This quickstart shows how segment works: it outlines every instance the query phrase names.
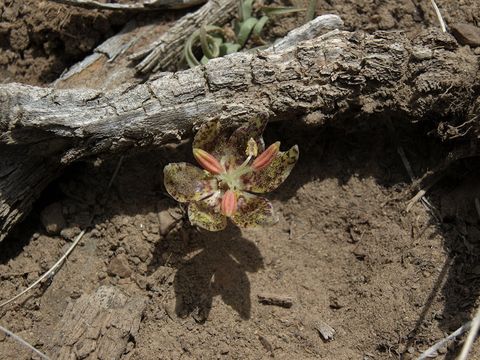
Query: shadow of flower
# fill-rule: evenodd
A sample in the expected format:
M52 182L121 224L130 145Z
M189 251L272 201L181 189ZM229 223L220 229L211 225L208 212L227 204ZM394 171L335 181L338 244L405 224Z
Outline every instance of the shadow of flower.
M242 237L240 230L232 225L223 231L214 233L192 229L184 230L183 241L174 236L169 236L158 244L153 261L149 266L154 268L161 265L170 266L178 268L174 279L174 286L176 298L176 305L175 309L177 316L184 318L190 315L198 322L202 323L207 319L212 308L213 297L218 296L244 319L249 319L251 310L250 283L247 273L259 271L264 266L262 256L257 247L253 242Z

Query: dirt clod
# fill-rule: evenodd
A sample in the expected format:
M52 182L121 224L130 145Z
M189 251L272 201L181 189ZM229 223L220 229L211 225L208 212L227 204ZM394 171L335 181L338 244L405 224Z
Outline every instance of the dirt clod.
M108 266L107 271L110 276L118 276L121 278L126 278L130 276L132 272L132 271L129 265L127 257L123 254L118 254L118 255L111 259L111 260Z
M65 228L60 231L60 235L66 240L68 241L72 241L81 231L80 228L76 227L69 227Z
M465 45L469 45L473 47L477 47L480 46L480 27L471 24L459 23L455 23L450 26L452 32L455 37L460 44Z
M41 220L44 227L48 234L55 235L60 233L62 229L66 228L66 222L63 214L62 205L57 202L47 206L41 213Z

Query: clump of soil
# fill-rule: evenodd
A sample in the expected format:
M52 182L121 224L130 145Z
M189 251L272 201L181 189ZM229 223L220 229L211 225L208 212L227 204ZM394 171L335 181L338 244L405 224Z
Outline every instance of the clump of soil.
M9 82L14 81L32 84L44 84L54 81L65 69L84 58L88 54L102 41L115 34L128 19L124 13L103 11L86 10L75 7L59 5L48 1L26 0L6 0L0 4L0 82Z

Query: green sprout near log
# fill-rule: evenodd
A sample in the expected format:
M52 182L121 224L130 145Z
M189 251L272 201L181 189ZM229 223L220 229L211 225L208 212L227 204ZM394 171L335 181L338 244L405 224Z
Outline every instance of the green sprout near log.
M265 26L273 16L282 15L298 12L307 11L313 17L312 7L317 1L309 0L309 4L308 9L293 7L264 6L260 8L259 13L264 15L254 15L253 10L254 0L245 0L239 4L238 17L234 25L234 35L231 34L223 28L212 25L205 25L193 32L186 42L184 48L184 56L188 65L192 68L201 64L205 64L211 59L231 54L242 50L250 39L253 39L255 43L260 44L259 48L266 46L269 43L262 37ZM202 55L199 60L195 54L195 50L201 50Z
M210 121L201 126L193 140L193 155L204 170L185 162L167 164L164 169L164 184L167 191L174 199L182 203L188 203L188 215L190 223L210 231L219 231L225 228L229 219L238 226L243 228L271 225L278 221L271 202L257 195L275 190L288 176L298 160L299 152L297 144L284 152L280 151L280 142L273 143L266 150L262 135L266 121L255 118L229 133L223 130L219 121Z

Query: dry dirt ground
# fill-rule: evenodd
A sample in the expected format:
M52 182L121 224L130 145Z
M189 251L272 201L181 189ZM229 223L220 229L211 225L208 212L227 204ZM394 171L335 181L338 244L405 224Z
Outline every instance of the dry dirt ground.
M480 280L480 224L473 200L480 197L480 161L472 158L456 164L427 195L434 209L427 209L419 202L407 213L405 204L413 195L410 179L397 150L403 147L417 177L437 165L449 150L436 138L426 135L426 128L393 124L393 132L379 119L356 114L335 127L326 126L320 130L274 124L266 130L267 143L280 139L285 148L298 142L302 156L289 179L270 195L281 221L270 228L242 231L232 226L220 233L210 233L190 227L180 206L168 198L163 188L162 169L169 162L192 160L190 144L125 157L108 193L106 189L120 159L75 164L44 192L28 219L7 239L0 243L0 303L32 283L64 253L80 230L86 228L94 215L94 223L60 271L23 299L0 310L0 323L48 354L74 354L70 359L266 359L411 359L468 320L479 304ZM114 32L131 16L71 9L41 1L6 1L0 5L0 61L2 80L46 84ZM319 2L319 12L339 12L350 29L402 29L413 34L420 28L437 24L428 1L368 1ZM480 23L480 9L471 6L476 1L438 1L448 22ZM31 354L0 332L0 359L29 359ZM262 304L259 295L292 299L292 307ZM454 343L442 349L437 359L454 359L462 343ZM84 37L68 38L66 29L73 29L80 24L89 28ZM324 340L319 332L328 325L336 331L332 341ZM66 18L53 20L45 8ZM470 358L480 360L480 345ZM23 46L16 42L26 32Z

